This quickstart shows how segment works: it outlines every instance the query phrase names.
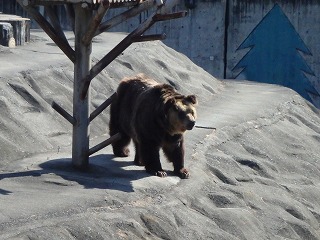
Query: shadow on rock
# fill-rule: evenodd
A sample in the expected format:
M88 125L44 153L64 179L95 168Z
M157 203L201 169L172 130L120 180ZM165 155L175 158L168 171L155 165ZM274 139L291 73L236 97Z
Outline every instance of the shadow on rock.
M12 193L12 192L2 189L0 189L0 195L8 195Z
M88 169L84 170L78 170L72 166L72 160L69 158L55 159L44 162L38 166L43 169L19 172L5 173L0 174L0 179L32 176L45 178L45 183L50 183L50 180L53 184L60 185L73 185L67 183L70 182L75 182L87 189L95 188L100 189L110 189L128 192L133 192L132 181L144 178L149 176L145 171L144 167L135 167L133 161L115 160L113 155L106 154L96 155L97 156L90 157ZM66 182L59 184L51 175L56 175L62 177ZM133 166L130 170L125 168L130 166ZM50 177L46 176L50 173Z
M130 161L116 161L112 158L115 156L107 154L108 155L98 155L94 156L89 159L89 164L88 169L84 170L78 170L73 167L71 163L71 159L57 159L46 162L39 165L45 172L53 173L60 176L66 180L76 182L82 185L86 188L113 189L126 192L130 192L134 191L132 187L132 181L143 178L148 176L145 172L144 168L142 167L137 168L129 170L125 169L125 167L132 166L134 162Z

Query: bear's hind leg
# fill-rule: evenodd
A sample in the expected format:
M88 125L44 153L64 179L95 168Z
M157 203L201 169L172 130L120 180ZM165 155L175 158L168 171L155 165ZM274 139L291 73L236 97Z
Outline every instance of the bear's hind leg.
M112 146L114 155L115 155L119 157L128 157L130 152L128 146L131 140L131 138L127 135L123 133L119 133L121 134L121 139L112 143Z
M126 157L128 156L130 151L129 152L128 146L130 142L131 138L126 134L122 131L120 129L119 122L120 122L119 118L117 97L111 105L110 113L109 130L110 136L112 136L120 132L121 136L120 140L113 142L112 145L114 155L118 156L119 157Z
M140 166L145 166L145 164L141 158L140 155L140 146L138 142L134 141L135 151L135 156L134 161L135 165Z

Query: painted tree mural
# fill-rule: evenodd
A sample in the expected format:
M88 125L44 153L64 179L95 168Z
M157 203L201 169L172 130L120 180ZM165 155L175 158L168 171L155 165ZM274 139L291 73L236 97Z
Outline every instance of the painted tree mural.
M234 69L243 68L237 78L245 78L249 80L268 83L279 84L290 88L296 91L306 99L312 101L308 93L319 95L316 89L313 87L305 73L315 75L301 55L300 51L311 56L311 53L287 17L283 12L277 3L273 8L256 27L239 47L238 50L242 49L251 48L247 54L241 59Z

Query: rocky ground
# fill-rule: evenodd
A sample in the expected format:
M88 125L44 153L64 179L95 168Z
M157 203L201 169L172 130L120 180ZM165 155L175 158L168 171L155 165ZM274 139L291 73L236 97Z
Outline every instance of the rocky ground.
M94 109L113 93L122 77L142 72L160 81L172 84L179 92L196 94L199 100L197 128L186 133L186 164L191 173L191 179L181 180L172 174L173 167L162 158L162 162L169 176L163 179L146 174L143 167L133 166L133 155L127 158L117 158L112 155L111 147L107 147L90 158L90 168L85 172L78 172L71 167L71 126L51 108L51 101L55 101L72 113L73 65L43 32L32 31L32 43L22 47L0 49L0 150L0 239L220 239L320 239L320 114L318 110L291 90L278 86L241 81L217 80L194 64L187 58L159 42L133 44L93 81L91 90L92 100L91 109ZM93 47L93 64L122 39L125 34L107 33L95 39ZM102 115L96 118L91 127L91 146L108 138L109 111L105 110ZM67 34L71 43L73 35Z

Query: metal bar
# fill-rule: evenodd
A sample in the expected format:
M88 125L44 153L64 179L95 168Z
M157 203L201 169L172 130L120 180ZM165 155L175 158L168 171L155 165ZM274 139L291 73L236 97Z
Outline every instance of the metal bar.
M89 147L89 137L90 133L89 124L89 107L90 91L88 91L85 97L81 99L81 86L83 78L87 75L91 66L91 59L92 43L87 46L82 43L82 36L86 33L89 26L88 24L92 17L92 10L86 8L82 8L81 4L75 4L75 47L76 59L74 67L74 80L73 103L73 116L76 120L76 124L73 126L72 143L72 163L74 167L81 169L86 169L89 163L88 155Z
M57 112L69 122L73 125L75 125L76 121L70 114L59 105L55 102L53 101L51 105L53 109L57 111Z
M147 35L134 37L132 40L134 42L142 42L147 41L162 40L166 39L166 34L162 33L164 34Z
M26 6L22 4L24 0L17 0L17 1L40 26L48 35L57 45L66 55L72 62L75 62L75 53L73 49L63 40L59 37L56 31L51 25L38 11L38 10L33 7L29 5Z
M117 141L121 139L121 135L122 134L118 133L112 136L108 139L93 147L89 150L89 155L91 155L95 153L100 150L109 145L113 142Z
M105 0L100 3L100 4L96 14L92 19L89 25L88 31L86 33L83 37L82 40L85 45L86 45L90 44L95 34L95 33L99 26L102 20L110 6L110 4L108 0L106 2Z
M90 114L90 122L96 117L105 109L110 105L117 95L117 93L115 93L105 101L97 108Z
M95 36L96 36L102 33L130 18L136 16L136 15L153 7L156 5L156 1L150 0L148 0L143 2L116 16L102 23L99 27L95 34Z

